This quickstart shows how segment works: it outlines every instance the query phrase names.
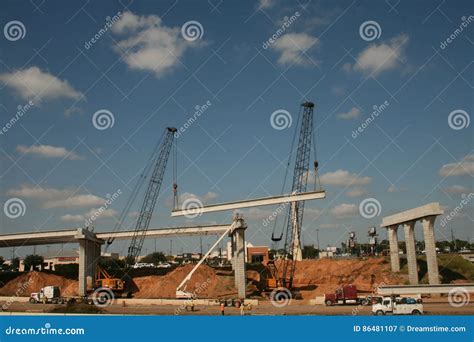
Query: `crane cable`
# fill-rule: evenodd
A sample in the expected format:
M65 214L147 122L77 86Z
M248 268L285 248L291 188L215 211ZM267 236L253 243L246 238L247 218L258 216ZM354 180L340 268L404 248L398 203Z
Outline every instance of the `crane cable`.
M124 208L121 213L119 218L116 222L114 227L113 232L119 231L122 227L124 222L127 217L131 207L135 202L137 196L140 191L141 190L145 180L148 176L151 168L155 161L157 157L157 152L159 149L166 134L166 131L161 138L157 143L147 163L143 169L131 194L126 203ZM112 244L115 238L109 238L106 244L105 250L106 252L110 244Z
M174 208L172 209L178 209L179 205L178 189L177 178L177 140L179 140L175 137L172 148L173 150L173 157L172 155L173 161L173 187L174 205L173 203Z
M287 163L286 168L283 185L282 187L281 194L283 194L285 189L286 183L288 176L291 160L293 154L296 137L298 134L298 130L299 124L301 117L302 107L300 107L299 113L293 136L292 143L291 145ZM283 226L280 236L277 238L275 238L275 233L278 220L278 215L277 215L274 221L273 229L272 234L272 241L276 242L281 240L283 236L283 232L284 228ZM285 223L288 217L288 212L287 210L285 214L285 219L284 221Z
M314 121L313 120L312 135L313 150L314 158L314 191L321 191L322 189L319 176L319 164L317 156L317 152L316 145L317 147L316 141L316 137L314 125Z

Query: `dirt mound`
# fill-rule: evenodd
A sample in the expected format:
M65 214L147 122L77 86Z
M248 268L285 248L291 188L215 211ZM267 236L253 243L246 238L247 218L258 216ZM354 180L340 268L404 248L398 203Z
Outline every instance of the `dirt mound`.
M64 296L70 296L77 295L78 281L67 279L61 276L40 272L34 271L32 272L25 273L6 283L0 290L0 295L7 296L11 296L15 295L20 296L29 296L31 292L38 292L42 287L49 286L59 286L61 290L61 294Z
M295 286L309 289L301 291L303 298L310 299L328 292L334 292L336 288L343 284L352 284L356 285L359 291L368 293L373 291L378 284L403 284L405 279L391 272L389 263L383 258L353 259L330 259L324 258L315 260L305 260L297 262L294 282Z
M195 272L189 281L186 287L186 291L192 292L196 294L197 298L216 298L235 295L236 291L234 284L233 276L226 276L216 275L216 271L212 268L206 265L201 265ZM137 298L175 298L176 288L179 285L192 269L194 265L189 264L177 268L164 276L147 276L134 278L133 280L139 291L133 295Z

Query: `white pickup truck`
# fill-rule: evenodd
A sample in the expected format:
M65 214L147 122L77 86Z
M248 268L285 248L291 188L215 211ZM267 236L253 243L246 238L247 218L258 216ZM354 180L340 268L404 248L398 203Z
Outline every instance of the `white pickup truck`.
M382 301L378 303L372 305L372 313L376 315L384 315L388 314L399 315L419 315L423 314L423 304L417 300L413 298L401 298L383 297Z

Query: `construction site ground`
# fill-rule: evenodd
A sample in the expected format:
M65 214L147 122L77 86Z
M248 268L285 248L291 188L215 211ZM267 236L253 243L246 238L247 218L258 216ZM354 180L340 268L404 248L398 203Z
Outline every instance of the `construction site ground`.
M261 302L256 306L252 306L251 311L246 311L246 315L372 315L371 306L347 305L340 305L328 307L324 305L309 305L305 300L293 300L290 304L282 308L274 307L269 301ZM158 315L221 315L220 308L218 305L214 305L206 306L196 305L194 311L187 311L182 307L175 305L138 305L128 304L126 307L119 303L101 309L101 314ZM436 299L426 299L424 302L425 315L474 315L474 302L461 307L454 307L449 304L446 298L438 298ZM31 304L27 302L13 302L3 314L48 314L54 309L59 315L61 310L65 305L41 304ZM225 315L240 315L240 309L233 307L225 307ZM6 304L6 300L0 300L0 305Z
M370 307L354 306L341 306L327 307L323 305L310 305L310 301L321 297L326 293L332 293L342 284L355 284L361 296L372 294L378 285L386 285L407 284L407 276L406 272L396 273L391 272L388 260L383 257L371 258L355 258L304 260L297 263L294 283L300 295L298 300L293 300L290 305L280 308L275 307L263 293L265 286L265 268L261 265L248 265L247 276L247 297L258 301L259 305L254 305L251 314L277 315L292 314L351 315L355 309L357 314L371 314ZM103 313L122 314L174 314L178 305L166 305L168 300L175 299L176 288L194 266L189 264L170 270L167 274L142 276L133 278L136 289L133 299L123 300L117 299L117 303L103 309ZM0 303L10 302L7 312L32 312L45 313L55 307L51 304L30 304L26 302L29 293L39 291L42 287L50 285L60 286L62 295L67 296L77 295L78 284L77 280L65 278L55 274L40 272L26 272L0 283ZM232 271L218 270L203 264L196 272L188 283L186 290L193 292L197 298L215 300L237 298ZM440 258L440 273L444 283L460 284L464 282L473 282L474 266L460 257L450 258L446 263ZM425 309L428 314L474 314L473 304L458 308L450 306L445 296L425 299ZM220 314L218 305L196 305L194 314L212 315ZM240 310L235 308L225 308L228 314L240 314ZM181 308L179 314L191 314ZM162 305L156 305L158 299L163 299ZM424 280L424 275L420 273L420 279Z

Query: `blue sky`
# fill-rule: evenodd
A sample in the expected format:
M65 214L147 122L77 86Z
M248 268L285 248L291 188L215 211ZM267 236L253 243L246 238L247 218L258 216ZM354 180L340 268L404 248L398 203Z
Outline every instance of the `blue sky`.
M60 2L3 1L0 16L4 34L0 40L0 123L3 128L0 138L1 204L18 197L25 205L23 215L15 218L1 214L1 233L79 227L112 193L122 192L106 212L94 222L95 230L111 230L143 166L166 126L184 127L199 106L210 104L178 138L178 184L182 200L196 197L205 204L280 194L289 150L297 121L300 103L307 100L315 102L315 131L322 187L327 191L327 199L306 204L303 243L316 244L316 228L322 245L339 245L353 229L364 243L368 226L379 226L383 216L431 202L440 202L447 214L459 205L465 196L473 192L474 157L472 124L468 124L473 111L473 34L472 1L457 1L455 5L436 1L325 1L291 2L279 0L218 2L179 1L140 1ZM169 164L151 227L230 222L231 213L204 215L193 220L170 218L172 170ZM270 244L271 228L261 224L276 208L243 210L249 224L247 239L255 245ZM458 238L473 239L472 203L467 203L446 227L437 223L437 238L449 237L451 228ZM289 128L274 129L269 118L276 110L287 110L293 122ZM360 215L359 204L369 197L380 203L378 215L369 219ZM113 118L113 126L100 130L93 125L93 113L106 109ZM198 239L186 238L173 241L174 251L199 249ZM8 125L19 107L31 101L33 105L12 125ZM189 24L198 30L197 38L182 32ZM169 240L158 241L158 249L168 249ZM123 251L125 243L116 242L110 249ZM155 248L153 240L145 243L148 252ZM21 255L31 252L27 247L16 250ZM0 253L8 257L12 252L4 248ZM352 133L369 121L357 135ZM374 115L374 106L384 108ZM421 229L416 228L416 236L421 239Z

